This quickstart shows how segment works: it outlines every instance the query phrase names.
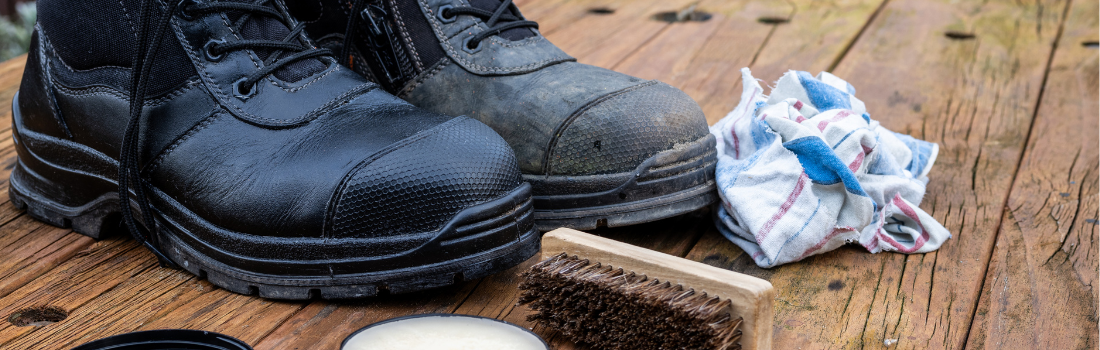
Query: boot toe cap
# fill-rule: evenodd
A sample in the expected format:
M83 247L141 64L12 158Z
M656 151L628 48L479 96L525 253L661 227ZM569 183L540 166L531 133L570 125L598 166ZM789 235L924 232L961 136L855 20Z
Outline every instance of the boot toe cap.
M576 117L569 119L561 132L551 146L547 167L547 175L590 175L620 173L633 170L644 161L662 151L670 149L676 145L693 141L705 136L709 131L703 112L694 100L680 90L663 83L652 81L641 85L604 96L576 112Z
M371 238L426 233L438 230L463 209L501 197L514 190L522 184L516 159L510 147L487 126L471 119L461 117L429 130L424 131L367 159L348 176L340 188L326 220L327 237L352 238Z

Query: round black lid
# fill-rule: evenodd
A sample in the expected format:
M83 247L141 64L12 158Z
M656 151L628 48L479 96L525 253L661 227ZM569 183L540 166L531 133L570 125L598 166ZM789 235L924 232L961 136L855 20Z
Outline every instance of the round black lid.
M78 346L71 350L253 350L249 345L235 338L218 333L196 330L169 329L167 330L156 330L127 333L101 339Z

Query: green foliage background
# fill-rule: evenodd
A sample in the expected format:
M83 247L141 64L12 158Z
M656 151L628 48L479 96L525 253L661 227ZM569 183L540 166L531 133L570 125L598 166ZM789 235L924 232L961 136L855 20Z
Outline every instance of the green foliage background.
M12 19L4 17L0 17L0 61L9 59L27 52L29 45L31 36L36 20L36 6L34 2L17 4L16 11Z

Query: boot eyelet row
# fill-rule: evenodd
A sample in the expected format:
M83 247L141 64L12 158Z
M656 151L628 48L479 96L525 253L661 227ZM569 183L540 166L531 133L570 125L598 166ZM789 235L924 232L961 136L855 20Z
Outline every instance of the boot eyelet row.
M471 36L464 40L462 47L463 51L472 54L479 52L482 48L481 41L474 43L472 41L473 37Z
M225 43L225 40L212 39L206 43L203 48L204 55L207 60L211 62L217 62L221 60L225 57L226 53L214 54L213 51L216 45L220 45Z
M192 6L198 5L199 4L198 0L181 0L178 5L179 15L182 19L189 21L196 19L196 14L188 10Z
M246 78L241 78L233 84L234 92L238 99L245 100L255 95L258 89L255 83L248 86L244 85Z
M448 10L452 9L454 7L451 5L443 5L437 8L437 18L443 23L452 23L456 21L458 15L447 17L443 14Z

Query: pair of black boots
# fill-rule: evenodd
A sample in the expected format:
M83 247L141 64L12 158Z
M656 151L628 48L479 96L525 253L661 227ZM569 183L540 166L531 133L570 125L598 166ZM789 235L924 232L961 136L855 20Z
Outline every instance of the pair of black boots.
M413 291L479 278L522 262L539 251L539 231L562 226L584 229L639 223L677 215L708 205L714 200L714 139L697 104L676 88L577 63L545 39L509 0L62 0L39 0L39 15L21 87L13 105L13 132L19 159L10 177L10 200L36 218L97 238L122 226L166 265L183 268L229 290L276 299L347 298Z

